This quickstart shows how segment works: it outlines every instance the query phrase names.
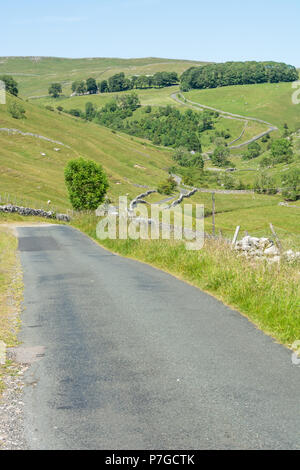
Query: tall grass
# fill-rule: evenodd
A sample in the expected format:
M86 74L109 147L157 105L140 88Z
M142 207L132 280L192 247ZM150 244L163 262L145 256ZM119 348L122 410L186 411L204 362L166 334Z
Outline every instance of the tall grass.
M22 278L20 264L17 254L17 239L7 230L2 227L0 230L0 341L4 341L8 347L15 346L17 343L18 317L16 315L19 309L19 305L22 298ZM6 365L0 366L0 395L4 387L2 377L9 372Z

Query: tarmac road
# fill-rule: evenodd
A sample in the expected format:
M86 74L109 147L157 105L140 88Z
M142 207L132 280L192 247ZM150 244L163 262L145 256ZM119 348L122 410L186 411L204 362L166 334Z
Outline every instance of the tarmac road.
M150 266L114 255L102 248L78 231L66 225L18 227L19 245L25 282L23 324L21 332L22 347L37 359L26 373L25 402L25 427L28 446L32 449L266 449L300 449L300 368L292 364L290 352L254 327L247 319L200 290Z

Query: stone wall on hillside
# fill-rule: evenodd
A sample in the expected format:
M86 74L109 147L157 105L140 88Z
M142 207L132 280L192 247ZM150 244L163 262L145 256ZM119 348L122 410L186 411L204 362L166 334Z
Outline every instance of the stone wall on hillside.
M9 213L16 213L20 215L27 216L35 216L42 217L50 219L54 219L62 221L69 222L70 221L70 217L68 215L64 214L57 213L50 211L45 211L41 209L36 209L25 207L8 204L6 205L1 205L0 208L0 212Z

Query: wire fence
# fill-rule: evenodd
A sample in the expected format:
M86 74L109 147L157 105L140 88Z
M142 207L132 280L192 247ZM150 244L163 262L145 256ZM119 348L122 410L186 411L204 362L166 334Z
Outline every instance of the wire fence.
M221 207L219 211L216 209L215 218L215 223L213 223L211 215L211 208L208 206L208 212L204 220L204 227L207 238L221 238L227 241L232 240L236 229L236 225L240 225L239 239L247 235L259 237L275 238L270 228L270 223L273 220L267 220L263 224L255 225L249 216L248 219L242 219L238 224L232 223L226 223L222 220L218 220L218 216L222 215L226 212L234 212L237 208L229 204L228 209ZM16 206L43 210L58 213L62 212L73 218L82 213L70 209L59 207L51 202L49 204L45 201L38 201L31 196L21 197L15 194L5 192L0 194L0 205L6 205L10 204ZM288 230L288 229L273 223L274 229L278 238L285 249L291 249L300 250L300 220L298 230ZM300 206L292 209L294 213L300 214ZM85 211L85 214L94 215L96 211ZM254 209L250 206L243 209ZM237 219L235 215L235 221Z
M240 226L238 237L239 240L245 236L250 236L260 238L269 238L274 240L277 237L285 250L292 249L298 251L300 250L300 232L289 231L273 224L273 228L276 234L275 238L274 233L271 229L270 223L266 222L263 226L254 226L244 221ZM226 240L232 240L237 226L233 224L231 227L220 225L217 222L214 227L210 220L205 220L205 231L208 235L212 235L216 238L222 238Z

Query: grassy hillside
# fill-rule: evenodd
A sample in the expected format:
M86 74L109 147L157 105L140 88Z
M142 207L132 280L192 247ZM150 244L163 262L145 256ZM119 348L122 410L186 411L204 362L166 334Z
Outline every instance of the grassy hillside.
M45 97L22 102L26 111L26 119L14 119L8 111L12 102L21 102L18 98L8 96L6 105L0 105L0 128L11 128L36 134L61 142L60 144L40 139L35 136L15 134L0 130L0 195L4 201L8 193L10 201L23 202L34 207L45 207L48 200L52 201L51 207L64 211L70 207L64 182L63 171L68 159L80 156L92 159L102 164L109 177L110 184L109 197L114 203L119 195L129 194L129 199L142 192L141 185L153 188L167 176L166 169L173 164L170 150L156 147L148 142L58 112L45 109L45 105L84 109L88 100L100 107L112 98L112 94L69 98L71 82L91 76L100 79L122 70L127 74L154 73L159 70L182 71L191 66L189 62L160 59L78 59L32 58L1 58L0 73L11 73L19 83L21 96L27 98L46 94L50 83L56 81L63 83L65 97L55 100ZM240 258L220 240L206 242L203 250L196 252L187 251L181 242L125 240L106 240L103 244L108 248L123 255L136 258L166 270L211 293L223 301L237 308L263 330L289 345L299 337L299 267L284 264L269 266ZM293 248L300 249L300 201L291 203L291 207L279 206L281 195L235 194L216 194L215 198L216 218L216 233L231 239L237 224L241 226L240 237L247 231L251 235L272 237L268 223L273 224L285 249ZM226 111L266 120L280 127L286 122L292 130L300 128L299 107L291 104L292 84L265 84L239 87L230 87L186 93L187 98ZM0 248L5 255L0 274L0 299L4 305L14 274L16 242L9 234L0 231ZM238 170L233 176L251 184L260 171L259 162L263 156L244 162L238 149L230 155ZM178 87L159 90L138 90L142 105L173 105L184 111L186 107L174 102L170 96ZM98 219L94 214L77 214L72 221L73 225L95 238ZM187 202L205 204L205 231L212 233L212 194L198 192ZM227 119L220 116L216 122L216 131L229 130L231 141L240 135L245 125L244 121ZM291 166L299 165L299 158L290 165L278 165L268 170L279 185L281 174ZM241 142L263 131L260 124L249 123ZM10 335L9 311L5 309L2 318L3 328L0 336ZM202 137L204 151L212 149L212 134L215 130L205 132ZM0 214L0 224L12 220L22 220L20 216ZM167 197L155 194L149 198L149 202L156 202ZM300 154L299 139L294 137L295 154ZM211 188L207 174L202 184ZM267 143L263 145L264 153L268 152ZM208 161L205 169L213 164ZM14 338L7 338L12 345ZM144 111L139 108L136 115Z
M253 187L254 182L262 170L260 164L263 158L270 155L270 151L266 150L263 154L256 158L251 160L243 160L239 154L233 155L230 160L236 165L237 170L234 174L235 177L240 178L246 183L251 185ZM281 178L284 173L289 169L294 168L300 166L300 138L295 138L293 147L294 147L294 161L288 164L284 163L277 164L273 167L269 168L266 170L269 176L273 178L275 183L275 187L281 187Z
M279 206L279 202L283 200L280 195L240 194L215 194L215 207L216 213L215 222L217 235L220 230L225 238L232 238L237 225L241 226L240 235L243 236L246 230L250 235L261 237L266 236L273 238L269 224L272 223L285 248L288 249L292 247L300 250L300 204L294 203L290 203L293 207ZM206 213L211 214L212 208L212 199L211 194L203 193L196 193L189 201L205 205ZM212 216L208 215L205 220L205 231L212 233Z
M284 128L284 124L287 123L291 132L299 131L300 127L300 105L297 105L292 102L292 96L295 91L291 83L264 83L266 84L232 86L203 90L193 90L183 94L188 100L206 105L220 110L254 118L262 119L278 127L279 131L271 133L271 139L276 139L281 136ZM269 149L270 143L265 143L260 142L262 153L259 157L252 160L242 160L241 155L245 149L243 148L231 151L231 162L236 166L237 170L234 174L234 178L240 180L245 184L253 187L255 181L262 171L260 164L263 158L269 157L270 153ZM273 178L275 187L280 187L282 176L288 169L300 166L300 141L299 136L294 136L293 146L294 148L294 159L292 163L286 164L278 164L273 167L264 170L269 176ZM253 135L253 124L258 131L260 124L256 127L256 123L249 121L246 131L242 139L236 143L241 143L249 138ZM212 162L207 162L205 167L213 167Z
M296 91L292 87L292 83L266 83L264 84L232 86L203 90L193 90L183 94L187 99L228 112L261 119L271 123L282 129L286 122L292 130L296 130L300 128L300 106L292 103L292 94Z
M53 82L59 82L62 84L64 93L68 95L71 91L71 83L76 80L92 77L98 81L121 71L128 75L133 75L152 74L159 71L174 71L180 74L189 67L202 64L201 62L197 62L159 58L124 59L112 58L94 58L72 59L45 57L0 57L0 74L11 74L16 78L20 85L20 95L26 97L47 95L49 86Z
M65 95L55 99L49 96L32 100L37 104L55 106L61 106L67 109L76 108L84 110L87 102L92 102L95 106L101 107L111 100L117 97L125 94L132 93L132 90L115 93L106 93L94 95L73 96ZM171 105L180 108L186 108L178 103L177 103L171 98L171 94L179 91L179 86L173 86L159 89L142 89L134 90L138 95L142 105L161 106Z
M125 94L132 93L132 91L127 92L107 93L94 95L72 96L62 96L58 98L46 97L34 99L33 103L43 106L50 106L56 109L58 106L62 106L65 110L76 109L85 110L86 103L90 102L100 109L107 103L117 97ZM190 107L179 103L172 99L172 94L179 91L179 85L160 89L155 89L135 90L139 97L142 106L151 105L152 107L159 106L174 106L184 112ZM227 140L230 142L238 138L241 134L245 126L245 122L241 120L237 120L226 118L220 116L215 125L215 130L219 132L225 131L229 131L231 137ZM250 121L247 126L243 135L237 144L242 143L263 132L269 128L265 125L260 123ZM203 133L201 138L203 151L211 151L214 147L210 139L214 131L208 131ZM141 109L134 113L134 119L140 119Z
M116 94L98 95L55 99L49 98L23 102L26 109L26 119L17 120L12 118L8 112L10 102L17 99L8 96L8 105L0 107L0 127L16 128L24 132L33 132L64 143L64 146L38 139L34 137L0 132L1 157L0 174L0 195L10 194L15 196L19 202L26 201L35 205L42 203L45 207L48 198L60 211L70 207L63 179L63 169L69 159L78 156L94 159L102 164L109 175L110 183L109 197L115 202L118 195L128 194L131 198L143 190L137 185L144 185L153 188L166 177L166 169L173 164L170 150L155 147L148 142L106 129L95 124L85 122L62 113L48 111L43 107L48 104L54 107L60 105L67 109L75 108L84 109L86 102L90 101L101 107ZM269 235L269 222L273 223L283 239L299 247L299 215L298 202L295 209L277 205L282 200L282 196L232 195L216 195L217 223L217 230L221 229L224 235L231 236L237 224L254 235ZM223 93L227 96L228 90L249 88L253 94L247 103L252 106L249 115L266 119L276 124L276 110L271 117L260 114L264 106L256 108L254 102L256 96L263 98L263 90L268 87L278 91L291 84L267 85L241 87L228 87L217 90L195 91L190 94L199 94L202 103L202 94ZM238 169L234 174L234 178L241 179L244 183L252 185L260 171L259 163L263 155L251 161L243 161L240 157L241 151L232 152L231 159ZM185 111L186 107L173 101L170 95L179 88L172 87L159 90L137 90L143 105L150 104L154 106L172 104ZM239 136L245 124L243 121L219 117L216 123L216 130L230 130L230 141ZM299 159L288 166L283 164L267 170L270 176L274 176L276 184L280 184L282 174L289 166L299 166ZM239 144L262 131L260 124L250 122ZM211 195L199 193L193 198L194 202L205 203L208 214L211 209ZM225 108L226 101L224 97L224 107L219 102L211 101L208 105L246 115L246 109L241 106L236 109ZM202 136L203 150L209 150L213 148L211 137L213 131L206 131ZM270 112L277 103L267 104L271 97L266 92L265 107ZM206 230L211 231L211 219L208 215L206 219ZM295 137L295 149L298 156L300 150L297 139ZM41 64L48 70L50 62L41 60ZM27 63L25 59L15 59L17 64ZM253 91L259 87L263 88L260 93ZM212 167L212 163L208 161L205 168ZM262 146L267 152L267 143ZM188 97L196 101L194 96ZM141 109L135 113L142 113ZM54 151L58 147L60 152ZM235 103L232 97L231 104Z
M41 140L35 137L18 135L0 131L0 193L3 197L4 193L14 194L19 199L46 203L49 198L60 210L69 207L63 176L63 170L66 163L70 158L81 156L92 159L102 164L109 176L110 184L109 196L114 199L120 194L127 194L131 197L142 191L133 184L154 186L167 176L164 169L171 165L170 152L157 149L140 139L132 138L126 135L117 134L108 129L61 114L52 112L29 103L22 102L26 109L26 119L13 119L9 113L8 108L11 102L18 99L8 96L7 105L0 106L0 128L15 128L25 132L35 133L64 143L64 146ZM60 148L59 153L53 148Z

